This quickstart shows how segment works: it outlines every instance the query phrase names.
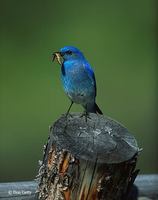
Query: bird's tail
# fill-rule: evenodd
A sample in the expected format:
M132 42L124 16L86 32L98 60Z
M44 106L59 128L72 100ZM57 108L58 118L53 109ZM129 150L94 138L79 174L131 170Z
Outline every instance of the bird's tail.
M100 109L98 105L95 103L94 107L95 109L95 113L99 113L99 114L103 115L103 113Z
M85 107L86 111L92 113L97 113L103 115L103 113L100 109L98 105L95 103L94 104L90 104Z

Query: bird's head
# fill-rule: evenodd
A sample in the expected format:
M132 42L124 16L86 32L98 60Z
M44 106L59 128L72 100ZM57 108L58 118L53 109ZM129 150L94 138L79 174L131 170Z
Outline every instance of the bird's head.
M60 51L53 53L53 62L56 58L59 64L62 64L62 61L77 60L84 59L84 57L81 51L75 47L71 46L66 46L62 48L61 47Z

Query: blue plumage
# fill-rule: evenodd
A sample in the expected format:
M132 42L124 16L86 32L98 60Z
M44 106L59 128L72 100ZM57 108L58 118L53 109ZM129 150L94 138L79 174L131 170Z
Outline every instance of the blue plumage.
M94 73L90 65L80 50L74 47L70 46L67 46L62 48L61 47L60 51L55 53L55 55L59 54L62 59L61 66L61 78L65 93L66 93L72 102L73 103L81 104L85 109L87 114L88 113L90 112L102 114L102 112L99 108L95 102L96 92L96 82ZM68 111L68 113L71 107L71 105Z

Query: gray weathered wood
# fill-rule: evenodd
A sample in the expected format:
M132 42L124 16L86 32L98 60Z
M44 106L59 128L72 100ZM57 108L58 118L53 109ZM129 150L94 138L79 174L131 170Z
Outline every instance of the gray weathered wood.
M148 197L152 199L156 199L158 200L158 174L152 174L150 175L139 175L136 179L135 183L136 185L139 189L140 196L143 196Z
M79 114L73 114L66 116L64 115L60 118L51 126L49 138L46 146L42 164L39 171L39 198L42 199L70 200L68 199L77 200L93 200L91 199L100 200L123 200L128 199L133 183L138 172L135 168L137 160L137 157L139 150L137 143L135 139L124 126L112 119L106 116L98 115L91 113L87 120Z
M35 193L37 189L38 183L34 181L27 181L23 182L14 182L4 183L0 183L0 199L9 200L34 200L35 198Z
M89 116L87 123L84 117L80 117L81 114L73 114L69 115L66 120L65 114L55 122L52 127L53 133L51 136L51 140L55 142L55 144L62 149L66 149L71 152L75 156L81 159L87 160L95 162L96 156L99 163L118 163L126 161L132 158L139 150L137 142L133 136L129 133L128 129L118 122L106 116L98 115L91 113Z
M37 188L38 185L36 181L28 181L24 182L14 182L4 183L0 183L0 199L3 200L34 200L35 198L35 192ZM149 174L147 175L138 175L135 181L135 183L139 190L139 196L142 196L150 198L154 200L158 200L158 174Z

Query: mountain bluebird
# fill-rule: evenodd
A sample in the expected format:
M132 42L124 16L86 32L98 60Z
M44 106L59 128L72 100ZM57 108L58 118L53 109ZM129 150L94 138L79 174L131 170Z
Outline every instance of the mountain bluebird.
M53 55L53 60L56 59L61 66L61 79L64 89L65 92L70 99L71 100L71 104L67 112L67 116L73 103L81 104L84 108L86 117L89 113L96 113L103 114L99 107L98 106L95 101L96 95L96 83L95 76L93 70L81 51L75 47L71 46L66 46L62 48L61 48L59 52L55 52Z

